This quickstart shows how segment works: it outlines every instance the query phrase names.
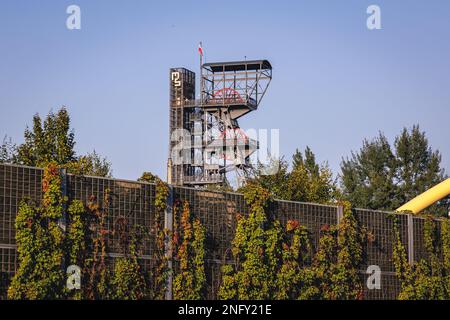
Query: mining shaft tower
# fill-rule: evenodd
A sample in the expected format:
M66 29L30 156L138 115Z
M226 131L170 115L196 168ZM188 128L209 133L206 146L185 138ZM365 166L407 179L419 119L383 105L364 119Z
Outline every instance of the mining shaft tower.
M249 137L239 128L238 119L251 112L257 110L272 78L272 66L268 60L243 61L210 63L201 63L200 86L200 97L196 100L196 76L194 72L184 68L170 68L170 134L168 168L168 182L175 185L180 185L201 187L210 184L225 184L227 172L234 171L239 179L238 183L242 183L251 165L249 160L251 155L258 149L258 141Z

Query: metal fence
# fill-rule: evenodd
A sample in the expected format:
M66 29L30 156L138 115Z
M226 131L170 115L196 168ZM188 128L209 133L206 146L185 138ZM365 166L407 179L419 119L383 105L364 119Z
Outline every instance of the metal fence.
M361 209L356 209L356 215L361 227L365 228L367 232L373 236L373 241L367 241L364 250L364 262L361 271L364 280L367 278L366 271L370 265L376 265L380 267L382 276L381 290L369 290L364 286L365 290L364 295L366 299L396 299L400 290L400 284L395 274L393 262L393 244L395 239L393 219L388 218L389 212L367 210ZM399 229L401 238L406 250L408 250L408 232L407 215L398 215L399 223Z
M154 213L155 185L139 182L84 176L64 175L65 193L69 200L79 199L86 204L91 201L97 204L107 212L105 217L106 241L109 256L108 261L113 262L115 258L123 256L120 246L119 233L114 231L117 227L118 218L126 219L127 224L131 226L141 226L140 232L145 240L141 249L140 262L145 272L149 271L152 265L152 246L154 242ZM29 198L34 201L38 206L41 202L42 196L42 184L43 169L0 164L0 299L5 298L8 285L17 268L17 260L15 240L15 220L21 200ZM107 195L108 205L104 200Z
M126 218L129 225L139 225L145 227L147 238L144 245L140 261L145 271L149 270L152 265L152 256L154 241L154 233L155 203L156 189L154 184L132 181L94 177L64 175L65 186L64 191L70 200L78 199L86 203L95 199L99 205L104 206L103 200L107 194L110 200L107 209L106 224L107 230L113 231L118 218ZM234 236L237 214L246 214L248 209L241 194L219 192L182 187L171 187L169 209L175 200L188 201L192 213L201 220L206 229L206 251L207 299L216 299L220 281L220 265L231 260L231 243ZM8 285L17 267L14 224L20 201L25 198L30 198L39 204L42 198L41 182L43 173L43 169L3 164L0 164L0 299L5 298ZM392 245L394 240L393 221L388 216L393 213L386 212L357 209L355 211L359 222L373 237L373 241L369 241L364 249L365 263L360 270L361 280L366 288L365 282L367 278L366 270L369 265L378 265L382 271L382 285L380 290L365 290L364 297L368 299L395 299L400 289L392 261ZM278 200L271 205L270 212L284 224L294 218L307 227L310 232L313 248L317 248L320 235L320 230L323 225L336 225L342 216L342 207ZM423 220L409 215L399 215L401 238L408 251L410 263L426 256L423 246ZM108 252L112 260L120 255L119 240L116 233L110 232L108 236Z

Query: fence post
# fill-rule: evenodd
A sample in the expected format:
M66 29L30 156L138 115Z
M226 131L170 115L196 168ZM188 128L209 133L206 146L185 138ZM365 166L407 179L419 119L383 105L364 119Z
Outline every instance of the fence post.
M344 207L342 205L338 205L337 208L337 224L338 224L342 221L344 214Z
M65 235L67 232L67 225L68 219L67 214L68 204L67 193L68 195L67 184L67 169L62 167L59 171L60 176L61 180L61 184L60 188L62 197L62 217L59 219L58 224L59 227ZM62 265L62 269L65 275L66 271L69 264L66 258L63 255L62 261L63 261Z
M173 256L172 251L172 243L171 239L168 239L172 236L173 228L173 187L169 184L169 191L167 201L166 209L164 215L164 228L169 231L169 238L166 237L165 242L165 255L167 259L168 274L166 282L166 293L165 300L172 300L173 298L172 294L173 282L173 269L172 271L173 265L172 260Z
M58 222L59 227L65 232L66 232L67 224L67 203L66 199L67 195L67 170L63 167L61 170L60 168L61 186L61 192L63 200L62 211L62 217Z
M407 214L407 220L408 248L408 261L411 266L414 262L414 222L412 214Z

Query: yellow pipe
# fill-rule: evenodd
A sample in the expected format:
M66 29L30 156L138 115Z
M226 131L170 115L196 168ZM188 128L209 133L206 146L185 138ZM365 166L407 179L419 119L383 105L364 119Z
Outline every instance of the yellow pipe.
M416 214L417 213L430 206L434 203L444 198L450 194L450 178L449 178L423 193L418 196L397 209L398 212L405 211L410 211Z

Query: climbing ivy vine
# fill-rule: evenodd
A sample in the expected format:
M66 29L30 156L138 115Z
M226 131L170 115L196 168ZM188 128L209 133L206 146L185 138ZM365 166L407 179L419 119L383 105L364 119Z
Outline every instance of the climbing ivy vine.
M111 197L110 190L106 189L103 201L103 208L98 204L96 196L91 196L88 202L87 208L93 217L93 222L90 227L91 235L92 239L90 245L89 255L85 262L86 275L87 279L85 283L86 298L91 300L104 299L110 298L109 293L110 272L107 267L106 261L107 255L107 235L110 233L106 227L106 217L108 214Z
M67 240L66 238L68 257L66 258L70 265L78 266L81 270L80 289L74 289L67 294L69 299L79 300L85 298L84 290L85 286L84 284L85 280L83 274L85 274L85 260L88 256L89 236L89 216L86 209L80 200L73 200L68 209L68 217Z
M65 279L63 271L64 253L64 235L60 226L63 210L64 199L61 190L61 179L58 167L55 163L50 163L44 170L42 186L43 194L42 206L37 207L29 201L22 201L16 220L16 236L19 264L17 273L13 278L8 291L8 299L60 299L64 297L65 291Z
M446 219L441 222L441 228L442 248L443 266L445 273L445 280L444 278L446 288L447 296L450 297L450 219Z
M343 202L340 204L343 208L343 216L342 221L338 224L337 235L337 242L338 248L336 270L332 277L333 283L333 288L331 296L332 299L346 300L351 299L363 299L363 291L361 282L359 278L359 272L363 257L363 245L367 239L367 235L366 230L360 228L358 222L349 202Z
M166 209L169 187L160 180L156 180L155 218L150 230L129 224L126 216L118 217L113 231L109 231L106 219L110 215L112 192L106 189L100 204L93 195L86 204L79 200L68 201L62 194L60 169L56 163L50 163L45 169L42 183L43 199L39 207L27 198L21 202L15 223L18 258L18 269L8 290L8 299L164 299L169 275L168 260L172 253L166 253L166 247L172 247L175 262L173 292L175 299L205 299L206 279L205 268L206 248L206 231L200 220L191 213L189 203L176 201L174 208L173 233L163 228L163 216ZM237 224L231 250L232 262L222 266L222 274L218 297L222 299L363 299L363 289L359 274L364 259L363 250L366 241L370 241L371 235L360 226L349 202L338 203L343 207L343 217L336 226L322 225L317 252L313 250L308 229L297 220L290 220L284 225L270 213L271 194L259 185L250 183L244 190L244 197L249 209L248 215L236 215ZM435 220L430 217L424 217L423 240L426 256L411 266L400 233L398 215L392 215L394 230L393 263L402 287L398 299L450 299L450 223L448 219ZM143 241L142 235L154 235L153 265L150 273L144 273L139 263ZM65 268L69 265L77 265L82 270L81 289L69 291L66 287ZM108 269L108 236L118 238L122 249L121 256L114 261L113 273ZM62 216L67 206L67 217Z
M406 250L401 240L400 234L398 217L394 215L393 219L395 236L396 240L393 250L393 259L396 272L401 284L401 291L397 299L404 300L446 300L450 299L450 270L449 265L450 257L449 253L450 249L450 230L448 218L441 220L440 241L438 236L439 232L436 221L429 216L425 217L423 233L424 246L426 250L427 257L423 258L411 265L408 260Z
M270 193L259 186L250 184L244 190L244 197L249 207L249 214L245 217L238 214L236 231L232 250L234 264L225 265L222 269L222 280L218 295L222 299L362 299L362 287L359 280L358 271L363 259L362 254L362 248L366 233L359 226L353 211L348 203L342 203L344 210L344 215L340 225L332 227L323 226L317 252L313 257L308 230L296 220L288 221L284 231L276 217L270 216L267 210L271 200Z
M234 265L230 265L223 267L223 284L220 288L218 294L220 299L244 299L248 300L265 299L270 299L275 280L274 267L275 262L281 254L281 229L278 222L270 229L268 218L265 211L270 201L270 193L257 184L249 184L244 191L244 198L249 207L249 212L248 216L237 215L237 224L234 239L232 243L232 254L234 258ZM271 256L267 253L272 252Z
M168 261L165 250L166 240L169 236L168 230L164 229L162 223L164 214L167 207L167 200L169 193L169 186L161 180L157 178L156 183L155 214L153 228L155 235L155 249L153 255L154 265L152 271L152 298L158 300L163 300L165 297L165 293L167 289L167 285L166 284L169 272L168 267Z
M112 298L122 300L139 300L147 297L146 283L140 266L138 262L137 240L133 238L129 247L129 253L122 257L118 258L115 262L114 272L111 281L111 286L113 290Z
M285 240L282 245L281 262L281 266L276 275L276 290L274 296L274 298L278 300L287 299L294 299L301 298L302 295L309 294L305 289L310 287L308 274L305 270L305 268L309 262L311 253L311 247L309 239L309 234L306 227L301 225L297 220L289 220L285 228L286 236Z
M174 241L176 256L179 265L179 269L175 275L173 285L173 295L175 300L196 300L204 298L204 292L206 284L205 267L205 229L198 218L193 217L190 211L189 204L186 200L182 207L182 211L179 226L179 231L175 232L181 236L181 244L178 245L178 240Z
M115 222L115 229L109 232L105 217L110 216L112 193L109 189L105 189L103 198L100 203L95 196L91 196L85 206L81 200L73 200L69 203L63 196L61 190L61 179L59 167L55 163L51 163L45 168L42 185L43 193L42 206L37 207L29 200L22 200L16 221L19 262L18 271L12 281L8 293L9 299L141 299L145 298L164 299L168 272L165 250L165 241L169 234L162 226L162 217L165 210L169 187L159 179L156 184L155 219L152 229L155 235L154 267L147 280L138 262L139 250L142 240L136 235L146 233L137 226L129 226L127 217L119 217ZM195 266L193 297L202 297L205 282L204 269L204 229L197 219L190 222L184 221L184 227L193 226L193 236L189 239L189 231L185 233L185 242L191 241L188 246L193 254L187 256L186 261L193 258L195 262L188 264ZM123 255L115 260L113 273L108 269L108 237L115 235L119 240ZM67 290L65 268L70 265L78 266L81 271L81 289ZM65 235L62 228L64 206L67 206L67 218ZM151 288L146 285L152 283Z
M289 298L305 299L346 300L363 299L362 295L363 289L358 275L363 259L362 248L367 238L367 232L359 226L354 213L349 203L344 202L339 204L343 207L343 217L339 224L335 226L324 225L321 229L318 249L313 257L310 265L304 262L294 278L296 292ZM303 231L300 243L306 243L305 231ZM306 253L312 250L302 250Z

